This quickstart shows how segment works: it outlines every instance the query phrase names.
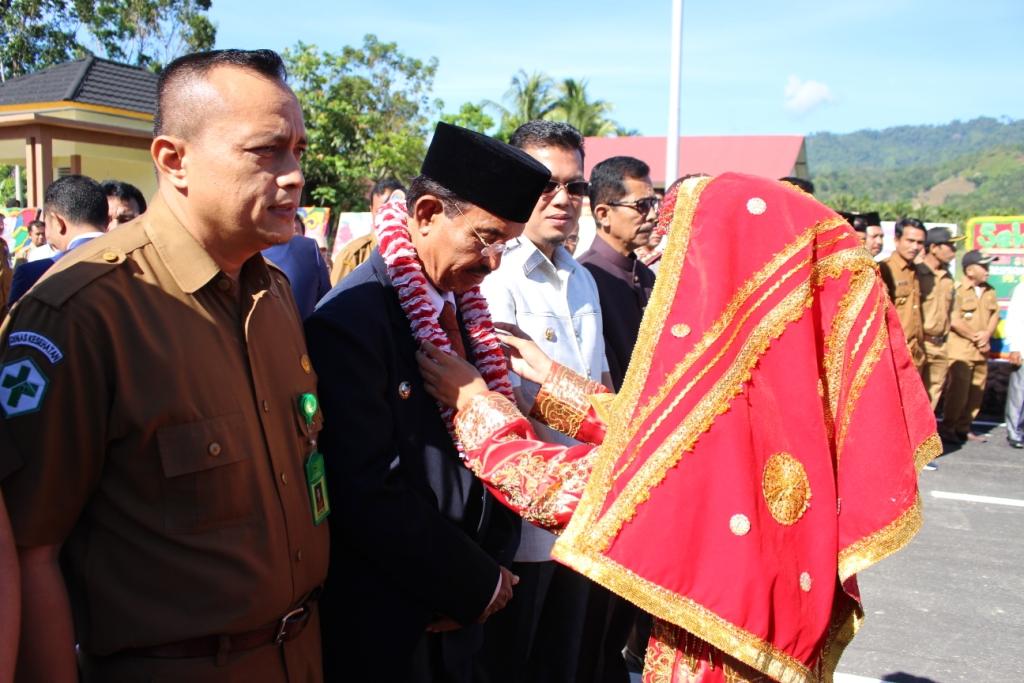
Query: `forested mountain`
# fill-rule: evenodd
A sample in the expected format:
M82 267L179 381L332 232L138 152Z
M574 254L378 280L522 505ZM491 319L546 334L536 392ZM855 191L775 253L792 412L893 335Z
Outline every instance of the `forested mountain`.
M860 210L881 210L884 219L894 219L904 215L914 215L927 220L964 220L973 215L1024 214L1024 120L1012 121L980 118L970 121L937 126L902 126L876 131L867 130L846 134L816 133L807 138L808 163L820 198L836 208Z

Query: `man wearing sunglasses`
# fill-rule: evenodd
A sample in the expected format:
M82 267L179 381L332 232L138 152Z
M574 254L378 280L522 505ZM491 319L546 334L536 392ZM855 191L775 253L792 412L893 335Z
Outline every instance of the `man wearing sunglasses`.
M592 246L578 258L594 277L601 301L605 347L613 390L618 391L621 387L639 330L640 324L655 281L655 273L637 258L633 251L648 244L656 223L660 202L654 190L648 165L633 157L619 156L602 161L591 170L589 198L597 230ZM589 595L583 646L586 657L581 659L577 681L629 680L622 653L637 611L631 604L594 584Z
M604 350L603 327L598 292L593 276L566 251L564 244L568 236L576 233L583 200L589 187L583 176L583 136L567 123L535 120L518 127L509 141L551 170L551 177L535 205L521 237L510 241L500 267L481 285L494 322L516 324L550 356L588 379L609 382ZM485 624L484 665L489 683L514 683L536 681L572 683L575 679L589 580L549 558L556 535L522 521L521 540L511 569L520 579L514 600ZM525 379L515 391L518 406L528 415L541 386ZM539 439L570 446L580 442L534 421Z

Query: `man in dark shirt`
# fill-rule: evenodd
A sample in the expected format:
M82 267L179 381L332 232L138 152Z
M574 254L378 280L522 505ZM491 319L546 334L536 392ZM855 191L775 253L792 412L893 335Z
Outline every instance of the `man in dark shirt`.
M592 273L597 285L602 311L606 355L614 391L621 388L637 338L643 314L655 282L655 273L637 258L633 250L648 244L657 221L659 201L650 178L648 165L637 158L618 156L596 164L591 173L589 196L597 230L592 246L577 259ZM638 612L634 605L593 584L588 600L581 651L587 654L581 658L577 674L577 681L619 681L626 683L629 679L622 652Z
M634 255L634 250L648 243L657 219L659 201L650 179L648 165L637 158L620 156L610 158L596 165L592 170L589 195L597 232L591 247L577 259L595 276L601 303L606 352L614 391L621 388L646 306L655 282L655 274Z

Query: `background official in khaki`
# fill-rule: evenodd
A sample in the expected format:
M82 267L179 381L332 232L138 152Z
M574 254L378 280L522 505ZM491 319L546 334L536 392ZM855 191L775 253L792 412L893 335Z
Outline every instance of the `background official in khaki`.
M947 442L963 442L967 440L988 440L971 432L971 425L981 406L987 375L987 362L991 337L999 321L997 297L994 290L987 282L988 268L991 258L983 257L979 251L973 250L966 253L963 259L964 277L955 289L955 300L951 322L952 331L947 348L950 362L944 402L943 419L940 433Z
M316 595L327 570L327 523L314 524L305 466L321 421L318 412L302 415L298 399L316 387L287 279L263 260L259 250L290 238L304 180L299 165L306 137L298 102L284 82L283 64L274 52L220 51L176 59L161 75L152 154L159 179L158 197L144 216L62 258L13 310L3 330L0 361L6 429L0 431L0 471L23 576L23 627L17 671L23 681L76 681L76 641L86 681L319 681L322 677Z
M922 223L916 219L905 218L896 223L896 251L879 264L880 272L887 289L888 294L895 307L915 366L921 371L925 363L923 320L921 306L921 293L915 261L923 249L926 236L926 232Z
M921 263L917 264L919 282L921 291L925 363L922 369L922 377L934 410L938 404L947 374L948 360L946 345L949 333L955 283L949 271L949 267L956 253L955 243L963 238L955 239L949 229L940 227L928 230L925 247L926 252Z

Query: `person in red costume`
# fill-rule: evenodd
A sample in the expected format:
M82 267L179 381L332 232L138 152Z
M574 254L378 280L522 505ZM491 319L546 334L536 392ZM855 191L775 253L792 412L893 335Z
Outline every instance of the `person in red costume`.
M467 464L506 504L532 522L561 532L553 557L638 605L655 618L643 676L646 683L776 680L797 683L831 680L840 655L864 619L855 574L905 546L922 525L917 483L918 471L941 451L928 398L911 361L900 326L874 264L844 220L812 197L779 182L727 173L716 178L691 178L680 185L658 280L622 390L614 395L547 360L532 343L507 336L513 371L544 383L531 414L586 443L568 448L539 442L512 402L488 390L469 365L424 344L418 358L430 393L458 410L455 420Z

